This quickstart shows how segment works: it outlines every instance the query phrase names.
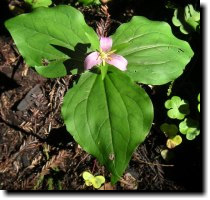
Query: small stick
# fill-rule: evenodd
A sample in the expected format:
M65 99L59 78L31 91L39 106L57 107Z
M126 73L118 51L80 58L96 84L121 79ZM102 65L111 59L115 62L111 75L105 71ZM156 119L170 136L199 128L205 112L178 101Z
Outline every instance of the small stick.
M76 170L79 166L88 156L88 153L77 165L74 170L75 172Z
M94 173L96 164L96 160L95 158L92 170L92 175Z
M138 158L137 159L138 161L145 164L157 166L168 167L174 167L174 165L162 164L154 163L148 162L141 160Z

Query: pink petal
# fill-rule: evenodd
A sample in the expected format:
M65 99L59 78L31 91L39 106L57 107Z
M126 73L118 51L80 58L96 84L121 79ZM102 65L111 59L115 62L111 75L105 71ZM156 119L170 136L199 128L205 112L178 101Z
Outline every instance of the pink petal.
M115 54L110 55L111 59L110 60L106 60L107 63L114 66L123 71L125 71L127 68L128 61L122 56Z
M100 58L99 57L99 53L97 52L93 52L89 54L85 59L84 64L84 68L87 70L91 69L92 67L97 65L101 63L102 62Z
M112 44L112 39L109 37L101 37L100 40L100 47L102 50L102 51L106 52L111 50Z

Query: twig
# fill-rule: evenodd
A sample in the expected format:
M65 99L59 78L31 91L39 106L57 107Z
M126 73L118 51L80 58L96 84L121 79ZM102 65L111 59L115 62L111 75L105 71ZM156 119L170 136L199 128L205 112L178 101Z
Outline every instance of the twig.
M75 172L79 166L89 155L87 154L77 165L74 169Z
M157 166L168 167L174 167L174 165L163 164L155 163L148 162L141 160L138 158L137 159L138 161L145 164Z

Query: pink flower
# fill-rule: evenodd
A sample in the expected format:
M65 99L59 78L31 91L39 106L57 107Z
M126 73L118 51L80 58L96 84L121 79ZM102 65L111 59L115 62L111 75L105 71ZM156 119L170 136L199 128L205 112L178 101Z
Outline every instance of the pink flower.
M128 63L126 59L122 56L113 53L117 50L112 50L111 52L112 43L112 39L109 37L101 37L100 40L100 50L99 52L97 51L90 53L85 59L84 63L84 67L87 71L88 70L97 65L99 65L101 64L101 62L104 67L106 62L107 63L114 66L123 71L124 71L127 69L126 67Z

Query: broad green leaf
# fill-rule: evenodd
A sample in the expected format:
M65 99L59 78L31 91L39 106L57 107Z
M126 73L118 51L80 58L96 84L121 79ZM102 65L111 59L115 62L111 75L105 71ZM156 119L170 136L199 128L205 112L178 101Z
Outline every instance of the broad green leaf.
M32 9L34 9L40 7L47 7L51 5L52 4L52 0L24 0L24 2L30 5Z
M114 183L121 177L129 162L133 152L140 143L142 143L150 130L153 118L153 107L150 99L144 90L132 82L130 78L116 68L111 66L110 65L107 74L103 80L98 68L95 68L95 71L85 72L80 78L78 84L68 91L64 98L62 109L62 115L68 131L72 134L74 138L80 145L83 149L97 158L101 164L105 165L112 174L112 183Z
M190 113L189 107L189 103L188 105L187 101L183 100L179 97L177 96L173 96L173 97L165 102L165 107L170 110L167 113L168 116L173 119L177 119L181 120L185 118L184 117Z
M181 133L186 135L186 138L189 140L191 140L196 139L194 138L200 134L199 125L198 121L192 120L194 119L186 118L185 117L184 121L182 121L179 125L179 129Z
M176 125L174 124L163 123L160 127L161 131L165 134L170 138L171 138L175 137L178 132L178 129Z
M176 137L170 138L168 139L166 143L166 145L169 149L173 149L174 148L180 144L182 143L182 137L179 135L174 136Z
M127 69L126 73L134 80L146 84L159 85L164 84L173 80L180 76L193 55L193 51L187 42L178 39L173 35L171 31L171 27L167 23L158 21L152 21L144 17L136 16L129 22L121 25L114 34L111 36L113 40L113 45L112 49L116 49L116 53L121 55L125 57L128 61Z
M5 24L12 36L18 49L28 65L36 67L37 72L44 76L51 78L64 76L70 73L77 73L82 71L84 60L88 52L96 50L99 46L98 36L91 27L86 24L83 16L79 11L72 7L63 5L50 8L44 8L44 7L35 9L32 13L27 14L23 14L8 20Z

